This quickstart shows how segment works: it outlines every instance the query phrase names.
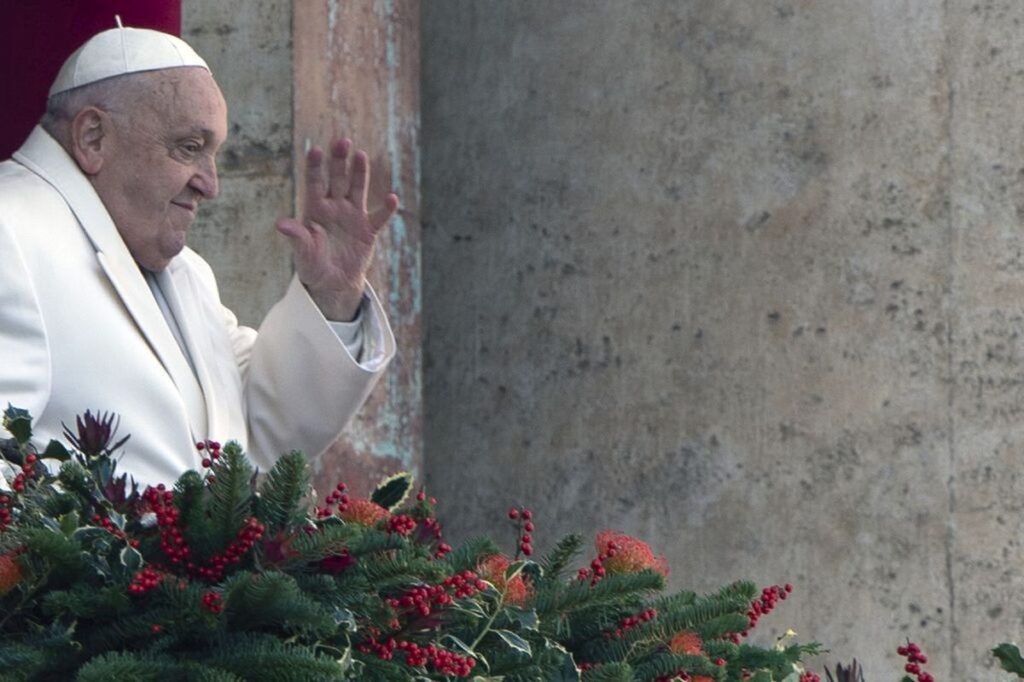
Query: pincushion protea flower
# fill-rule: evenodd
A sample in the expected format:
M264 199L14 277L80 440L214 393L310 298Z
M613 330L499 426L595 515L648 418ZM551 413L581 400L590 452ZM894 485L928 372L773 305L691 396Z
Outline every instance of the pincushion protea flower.
M634 573L645 569L649 569L667 577L669 572L667 563L663 556L655 556L648 544L631 536L615 530L605 530L598 534L596 541L596 545L599 555L607 557L603 562L604 569L609 573Z
M17 560L17 552L11 551L0 556L0 595L4 595L24 579L20 566Z
M365 527L374 527L378 523L388 518L389 512L381 506L365 498L353 498L348 503L347 508L343 511L339 512L339 516L347 522L353 523Z
M699 655L703 653L701 638L694 631L684 630L673 636L669 643L669 650L676 654Z
M504 603L509 605L520 606L526 603L530 596L530 589L519 573L510 580L506 580L506 572L512 561L506 555L496 554L487 557L480 561L477 567L477 573L504 594Z

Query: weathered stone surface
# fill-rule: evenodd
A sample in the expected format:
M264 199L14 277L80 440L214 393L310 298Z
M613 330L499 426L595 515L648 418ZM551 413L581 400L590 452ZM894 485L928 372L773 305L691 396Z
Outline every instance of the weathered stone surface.
M1024 214L1024 161L1021 156L1021 120L1024 115L1024 51L1018 39L1024 19L1024 7L1012 2L952 3L947 17L952 111L950 138L953 186L950 260L951 290L948 302L952 342L951 372L955 387L950 418L953 429L953 474L950 485L954 524L952 562L956 600L954 679L993 679L996 675L983 644L1021 638L1022 618L1018 598L1024 588L1024 552L1021 547L1024 480L1019 473L1024 442L1024 361L1020 337L1024 331L1024 269L1022 258L1021 218Z
M336 0L313 0L294 4L294 146L300 156L312 144L326 146L333 137L348 136L371 156L370 205L380 205L389 190L398 193L402 208L381 236L371 280L386 309L399 345L398 354L376 391L350 428L323 461L318 483L323 490L343 479L356 491L364 494L386 474L401 469L422 470L420 243L419 206L419 5L413 0L369 0L353 3ZM296 200L300 205L304 190L301 173L297 175Z
M217 273L223 299L245 324L256 325L283 292L292 274L289 246L274 230L275 219L302 211L304 153L310 144L327 145L333 136L347 134L370 153L373 172L372 203L392 187L401 197L402 210L381 239L372 279L399 339L399 356L345 436L317 464L319 489L345 479L356 492L365 492L385 474L401 469L421 469L420 329L418 104L419 98L419 15L416 1L377 0L355 3L321 0L295 3L279 0L233 0L217 3L186 1L183 8L183 34L210 63L229 104L229 138L220 156L221 197L204 208L190 241L211 263Z
M999 528L992 514L963 534L958 487L976 453L962 414L968 400L956 358L978 352L963 326L980 308L964 300L965 215L988 201L968 185L962 155L975 141L962 130L958 74L975 72L964 46L982 39L983 18L970 38L961 12L934 3L674 2L606 2L448 2L423 5L425 444L429 483L443 503L450 530L461 537L493 527L511 502L535 507L540 538L613 526L645 538L668 556L675 586L708 589L736 577L797 584L796 597L763 623L756 638L766 644L788 627L825 642L835 659L862 658L870 680L897 676L896 646L911 636L932 652L930 671L952 679L994 679L983 654L1004 635L1017 611L1006 607L1001 634L964 629L956 581L970 581L967 560L1001 550L981 538ZM1013 252L998 246L977 256L976 275ZM1012 193L1012 137L1002 158L1006 191ZM1011 311L984 293L985 305ZM993 429L1009 436L1006 420Z
M291 148L292 122L291 3L284 0L235 0L227 2L183 2L182 34L208 62L224 94L229 110L229 136L218 161L222 196L202 208L189 244L210 261L217 275L223 301L233 309L243 324L255 326L283 293L291 274L290 256L284 238L276 234L273 221L294 211Z

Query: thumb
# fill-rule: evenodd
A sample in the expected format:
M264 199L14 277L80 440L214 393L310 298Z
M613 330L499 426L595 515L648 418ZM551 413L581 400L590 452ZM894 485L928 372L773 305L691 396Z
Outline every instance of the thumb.
M289 239L294 249L297 249L306 247L310 238L309 230L298 220L294 218L281 218L275 224L277 231Z

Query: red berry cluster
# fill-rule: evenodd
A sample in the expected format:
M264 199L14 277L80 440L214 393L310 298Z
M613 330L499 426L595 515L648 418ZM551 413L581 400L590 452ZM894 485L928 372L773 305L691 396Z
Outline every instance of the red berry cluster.
M799 678L798 682L821 682L821 677L815 673L810 671L804 671Z
M927 663L928 659L917 644L908 641L907 645L898 647L896 652L901 656L906 657L908 662L903 669L909 674L916 675L918 682L934 682L934 678L930 673L923 670L921 666Z
M532 535L534 528L532 510L525 508L511 507L508 512L508 519L518 522L520 534L516 557L521 553L528 557L533 554Z
M416 529L417 523L415 519L407 515L399 514L389 517L386 524L386 529L388 533L394 533L403 536L408 536Z
M236 537L222 553L213 555L205 565L199 565L189 560L191 556L191 552L179 526L180 513L173 503L173 493L160 484L156 488L148 487L143 494L143 499L154 509L160 534L161 548L173 565L183 566L190 575L215 583L221 579L227 566L238 563L263 535L266 527L254 517L250 517L239 531Z
M7 495L0 494L0 531L3 531L7 529L11 522L12 517L11 506L12 499Z
M199 452L206 452L207 456L203 458L201 463L204 468L211 468L214 461L218 460L221 454L221 447L220 443L216 441L207 440L198 442L194 445Z
M407 613L415 613L424 617L450 604L456 599L471 597L477 592L487 588L487 583L481 579L475 572L467 570L449 577L437 585L413 587L400 597L387 599L386 603L394 610Z
M152 634L159 634L163 631L163 627L160 623L152 624L150 630Z
M347 493L347 484L343 482L339 482L334 489L325 499L325 506L315 508L315 513L318 519L326 518L332 516L335 512L331 505L336 505L335 509L339 513L347 511L350 499Z
M94 514L92 518L92 522L106 530L112 535L122 540L128 540L124 531L120 529L111 521L109 517L103 517L98 514ZM131 547L135 548L139 547L140 542L135 538L127 542Z
M222 612L224 608L222 601L222 596L216 592L208 591L202 596L202 606L208 611L213 614L218 614Z
M174 565L188 563L191 552L178 525L180 514L177 508L173 504L173 492L167 490L163 483L156 487L148 486L142 494L143 499L153 510L156 516L160 534L161 547L164 553Z
M370 640L360 644L356 647L361 653L372 654L385 661L392 660L395 648L397 648L397 642L392 636L382 642L378 642L373 635Z
M762 617L770 613L777 605L779 601L786 599L793 590L793 585L788 583L783 586L775 585L763 588L760 596L752 601L746 615L748 619L748 628L741 633L734 633L729 637L733 642L738 643L740 639L747 636L750 630L754 628Z
M614 630L605 631L603 636L607 639L612 638L622 638L626 632L644 623L654 619L657 615L657 610L653 608L649 608L637 614L628 616L621 619L618 627Z
M577 579L582 582L589 579L592 586L601 580L607 574L603 563L608 559L613 558L617 553L619 549L618 545L614 542L609 541L605 552L599 554L596 558L591 561L590 568L580 568L577 574Z
M442 675L460 677L467 677L471 674L476 662L472 657L459 655L431 644L422 646L410 641L398 641L393 638L389 638L382 642L372 639L357 646L358 651L368 654L372 654L383 660L392 660L396 649L404 654L405 662L411 667L430 667Z
M188 568L194 575L210 582L217 582L222 578L226 565L239 563L241 559L262 537L266 527L254 517L250 517L239 531L235 539L228 546L223 553L214 555L205 566L196 566L189 564Z
M34 475L35 465L38 459L35 454L27 454L24 458L21 468L21 472L16 475L11 484L12 491L19 493L24 491L26 487L26 481Z
M141 595L154 589L163 581L163 575L152 569L147 567L135 573L132 581L128 587L129 593L135 595Z
M427 542L432 541L437 543L434 558L440 559L452 551L451 545L443 541L441 524L436 518L429 516L420 521L421 529L421 535ZM422 491L417 495L417 499L421 501L425 500L425 495ZM430 498L431 505L436 504L436 499Z

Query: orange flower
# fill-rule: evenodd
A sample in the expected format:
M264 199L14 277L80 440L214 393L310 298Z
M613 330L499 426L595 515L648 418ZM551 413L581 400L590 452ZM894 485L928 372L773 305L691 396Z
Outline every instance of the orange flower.
M509 558L500 554L496 554L484 558L478 563L477 572L481 577L495 586L499 591L504 593L504 600L507 605L522 606L530 598L530 588L523 579L522 575L518 574L509 581L505 579L505 572L512 562Z
M669 648L672 653L678 654L699 655L703 653L701 638L694 632L688 630L684 630L676 634L670 641Z
M17 560L15 551L0 555L0 596L4 595L20 582L23 578L20 565Z
M354 523L366 527L372 527L389 516L389 512L379 505L365 498L354 498L349 501L347 509L339 513L340 517L347 522Z
M598 534L596 541L597 550L600 555L608 557L603 561L603 566L608 573L634 573L645 569L649 569L667 577L669 570L664 557L654 555L649 545L642 541L618 531L606 530Z

